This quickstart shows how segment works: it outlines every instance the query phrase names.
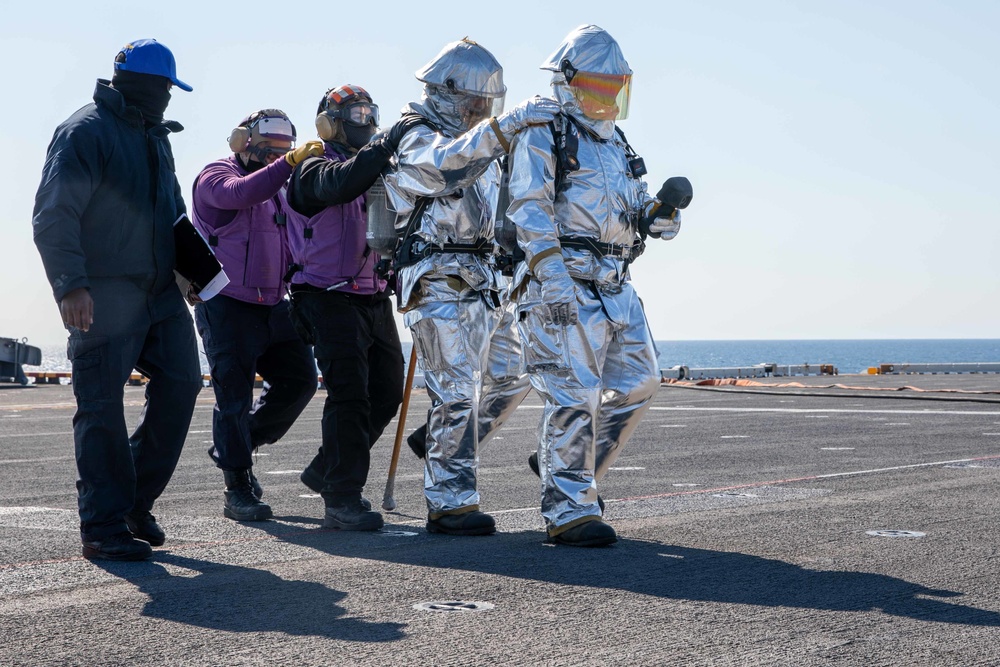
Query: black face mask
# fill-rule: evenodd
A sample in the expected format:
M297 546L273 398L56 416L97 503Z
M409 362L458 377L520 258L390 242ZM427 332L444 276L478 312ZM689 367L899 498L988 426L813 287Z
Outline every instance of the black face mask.
M163 120L163 116L171 97L169 86L170 81L165 77L119 70L114 73L111 85L122 94L127 105L134 106L139 109L147 126L159 125Z
M236 153L236 157L241 166L249 173L253 173L267 166L263 163L251 157L245 161L242 155Z
M354 149L358 150L367 144L375 133L375 127L371 124L367 124L359 127L348 123L343 123L343 130L349 146Z

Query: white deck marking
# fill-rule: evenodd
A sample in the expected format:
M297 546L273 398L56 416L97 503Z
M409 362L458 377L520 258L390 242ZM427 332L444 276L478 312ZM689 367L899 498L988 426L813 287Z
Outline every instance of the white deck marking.
M669 492L649 495L629 497L618 499L605 499L609 502L630 501L662 498L676 496L719 492L809 481L847 477L937 466L942 466L950 464L963 463L1000 459L1000 455L991 455L987 456L950 460L918 463L887 467L806 476L761 482L755 482L711 489L701 489L694 491Z
M10 464L33 463L37 463L67 460L73 460L75 456L62 456L58 457L47 457L32 459L14 459L0 460L0 464Z
M760 413L799 413L803 414L816 413L874 414L951 415L963 415L996 416L1000 415L1000 411L938 410L927 409L921 410L909 410L905 409L893 410L888 409L874 410L852 410L832 408L764 408L742 407L668 407L654 406L649 408L650 411L686 411L709 412Z

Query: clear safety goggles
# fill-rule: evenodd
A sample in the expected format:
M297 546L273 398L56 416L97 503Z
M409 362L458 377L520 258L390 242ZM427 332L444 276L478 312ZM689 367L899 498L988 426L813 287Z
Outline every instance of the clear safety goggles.
M250 128L256 138L274 140L295 142L296 137L295 129L291 122L288 118L277 116L266 116L259 119L252 124Z
M603 74L581 71L576 71L568 82L571 90L586 117L596 120L622 120L628 117L632 74Z
M346 123L357 126L365 126L371 123L378 127L379 121L379 110L376 104L365 101L360 101L349 104L338 110L328 110L327 113L334 118L339 118Z
M294 142L290 142L282 146L264 145L256 144L247 148L247 152L251 153L257 160L265 164L269 164L272 156L281 157L288 153L294 146ZM288 141L283 139L283 142Z

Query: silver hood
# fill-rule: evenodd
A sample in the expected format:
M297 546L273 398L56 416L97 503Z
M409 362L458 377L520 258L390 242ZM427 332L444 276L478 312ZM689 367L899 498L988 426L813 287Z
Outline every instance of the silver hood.
M603 29L595 25L583 25L570 32L556 51L547 58L539 68L558 72L562 71L562 64L565 59L577 70L601 74L631 74L632 72L617 42Z
M485 48L473 41L465 39L446 45L443 50L428 63L415 73L416 78L426 84L443 87L452 92L461 92L478 96L494 98L505 96L506 88L503 82L503 70L496 58Z

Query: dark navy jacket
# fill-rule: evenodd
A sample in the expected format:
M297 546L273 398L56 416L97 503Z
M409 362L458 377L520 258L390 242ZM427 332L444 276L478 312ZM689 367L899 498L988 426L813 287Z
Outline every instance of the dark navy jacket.
M57 128L49 146L33 213L33 236L57 302L73 289L88 287L91 278L125 278L156 295L174 284L175 251L173 223L185 209L167 134L184 128L171 120L146 130L139 110L125 105L124 97L105 80L98 80L92 104L85 105Z

